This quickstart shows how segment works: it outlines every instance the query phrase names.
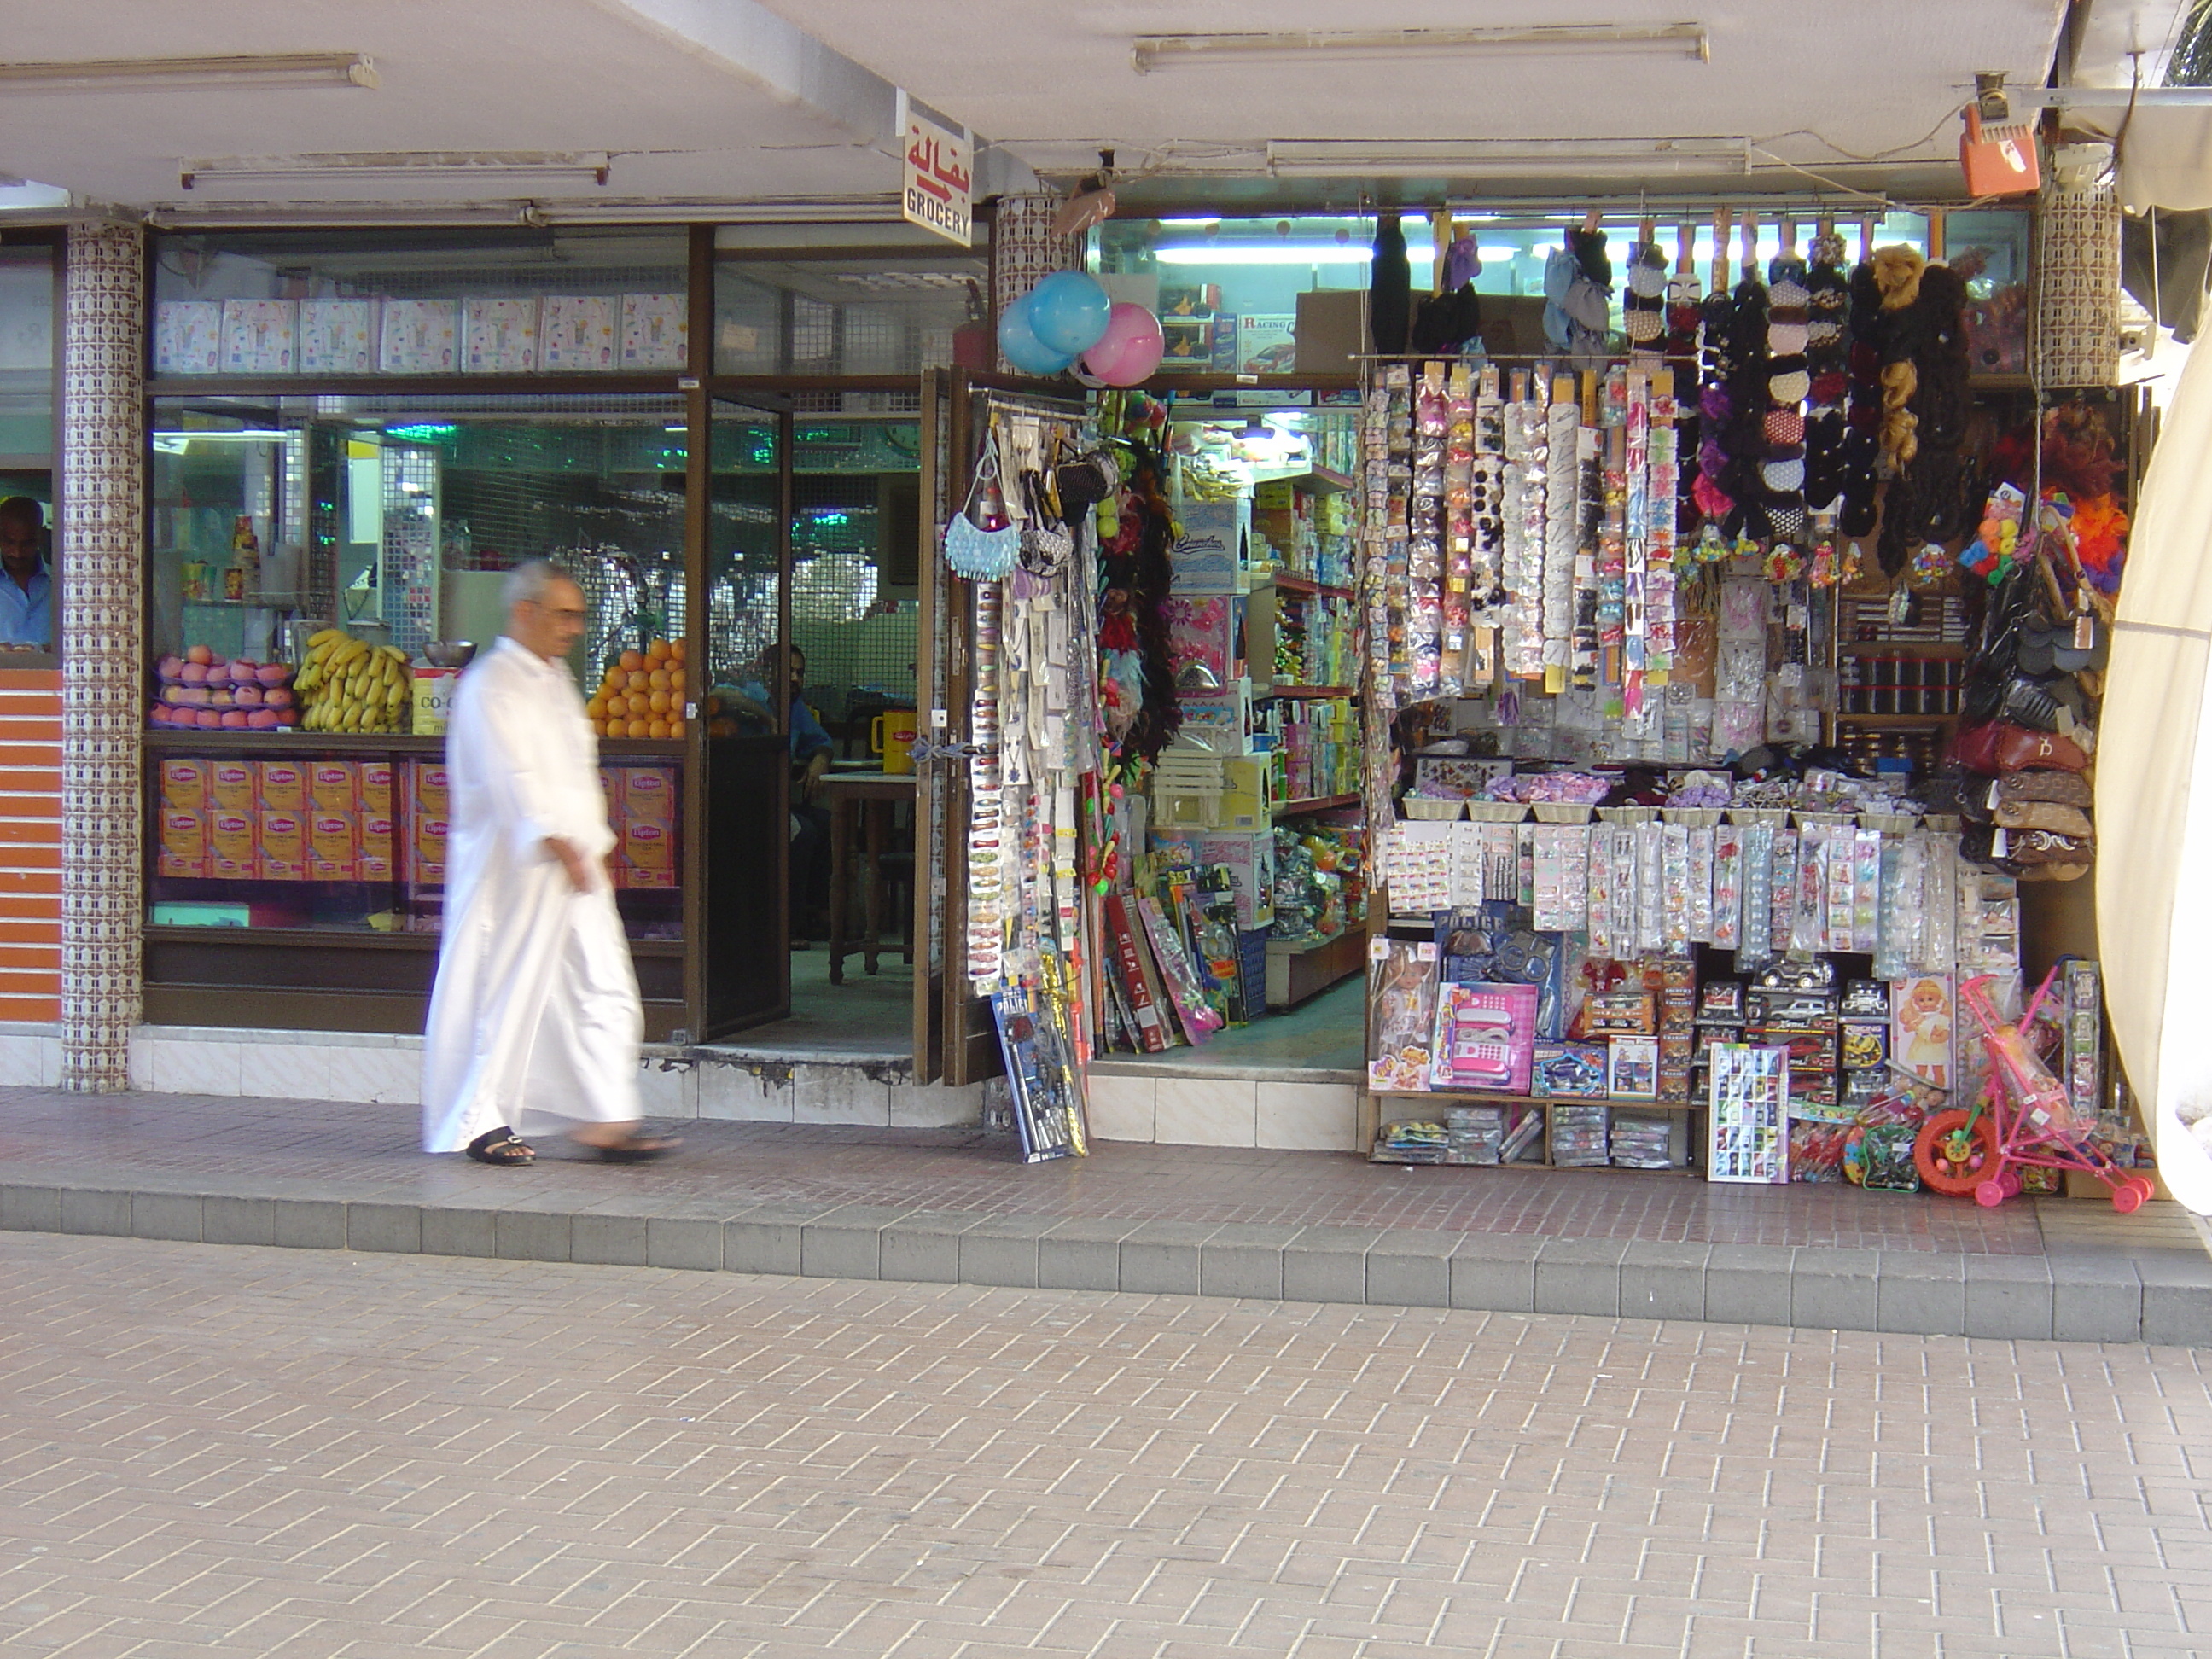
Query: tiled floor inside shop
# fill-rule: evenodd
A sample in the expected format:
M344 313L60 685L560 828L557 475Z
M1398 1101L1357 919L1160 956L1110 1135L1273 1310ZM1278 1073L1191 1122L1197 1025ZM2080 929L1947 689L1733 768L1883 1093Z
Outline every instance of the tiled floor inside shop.
M881 953L875 975L867 974L861 956L849 953L843 963L843 984L830 984L827 947L818 942L790 952L791 1013L788 1018L738 1033L723 1046L743 1051L839 1059L907 1060L913 1053L914 969L902 961L896 946Z
M1364 979L1355 975L1298 1006L1215 1034L1205 1045L1173 1048L1156 1054L1101 1056L1107 1071L1136 1068L1152 1074L1162 1069L1213 1075L1266 1076L1285 1081L1357 1081L1364 1067Z

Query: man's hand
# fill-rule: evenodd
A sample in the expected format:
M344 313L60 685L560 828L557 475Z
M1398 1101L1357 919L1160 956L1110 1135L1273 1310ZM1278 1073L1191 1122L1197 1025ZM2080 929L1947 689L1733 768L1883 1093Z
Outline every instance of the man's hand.
M809 804L814 804L818 797L822 780L830 769L830 753L826 749L817 752L808 760L801 783L802 799Z
M575 843L565 837L550 836L545 838L543 844L562 864L575 891L581 893L591 891L592 884L587 863Z

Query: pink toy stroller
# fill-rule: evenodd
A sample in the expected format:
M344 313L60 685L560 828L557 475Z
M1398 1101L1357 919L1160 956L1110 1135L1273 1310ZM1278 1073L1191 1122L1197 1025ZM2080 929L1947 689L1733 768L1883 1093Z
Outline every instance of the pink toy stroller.
M2123 1214L2136 1212L2156 1190L2150 1179L2115 1164L2090 1139L2091 1128L2071 1109L2063 1088L2036 1054L2027 1034L2057 973L2053 967L2016 1025L2005 1022L1988 993L1990 975L1977 976L1959 987L1960 1001L1977 1018L1991 1063L1989 1084L1972 1108L1954 1108L1930 1115L1915 1142L1915 1161L1925 1186L1957 1197L1971 1194L1983 1206L1993 1206L2021 1192L2017 1165L2081 1171L2093 1175L2111 1190L2113 1208Z

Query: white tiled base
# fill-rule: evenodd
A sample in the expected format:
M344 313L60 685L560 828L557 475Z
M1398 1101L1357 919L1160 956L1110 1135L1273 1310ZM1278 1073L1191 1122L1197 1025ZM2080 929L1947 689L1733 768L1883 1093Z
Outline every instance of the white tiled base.
M58 1027L50 1023L0 1022L0 1085L55 1087L61 1082L62 1046Z
M1347 1152L1356 1151L1356 1086L1347 1084L1280 1083L1251 1079L1095 1074L1087 1084L1088 1117L1092 1136L1100 1140L1149 1141L1181 1145Z
M155 1092L418 1104L422 1043L418 1036L149 1026L137 1031L131 1043L131 1086ZM647 1117L663 1120L712 1119L908 1127L966 1126L981 1119L981 1085L959 1089L878 1083L854 1066L795 1065L787 1078L765 1079L734 1065L662 1065L672 1051L648 1051L640 1077L641 1103ZM52 1027L0 1027L0 1083L57 1086L60 1073L60 1041Z

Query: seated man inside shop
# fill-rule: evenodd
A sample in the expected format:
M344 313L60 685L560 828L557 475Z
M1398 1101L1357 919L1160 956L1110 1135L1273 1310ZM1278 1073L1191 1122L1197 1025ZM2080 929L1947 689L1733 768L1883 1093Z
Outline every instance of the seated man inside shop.
M812 933L826 934L830 880L830 813L818 801L820 782L830 769L834 741L804 699L805 656L799 646L789 647L788 739L792 773L790 868L793 945L800 948ZM736 712L767 726L773 723L766 684L775 676L778 650L774 646L763 652L756 663L754 678L740 688Z
M0 501L0 648L9 647L50 649L52 642L52 585L46 560L45 514L40 503L27 496L11 496Z

